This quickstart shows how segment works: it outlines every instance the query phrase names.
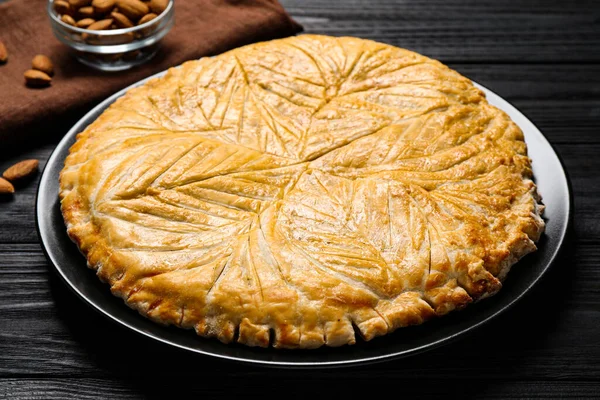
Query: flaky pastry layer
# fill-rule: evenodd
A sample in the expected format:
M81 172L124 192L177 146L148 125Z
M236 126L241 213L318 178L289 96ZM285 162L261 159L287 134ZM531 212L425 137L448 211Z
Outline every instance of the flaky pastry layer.
M77 137L60 177L60 199L68 233L101 279L131 307L157 322L195 329L199 335L254 346L289 348L312 348L355 344L357 331L366 340L463 308L473 301L495 294L512 265L533 250L545 226L522 132L505 113L487 103L484 94L467 79L438 62L409 51L362 39L304 35L242 47L215 57L188 62L125 94Z

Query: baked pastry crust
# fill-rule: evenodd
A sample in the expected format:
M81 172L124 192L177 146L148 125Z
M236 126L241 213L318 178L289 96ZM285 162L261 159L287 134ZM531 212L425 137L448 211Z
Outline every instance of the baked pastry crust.
M68 233L101 279L131 307L157 322L195 329L198 335L255 346L287 348L312 348L356 343L355 330L366 340L442 315L496 293L512 265L533 250L545 226L522 133L504 112L488 104L483 93L467 79L438 62L406 50L362 39L304 35L242 47L215 57L188 62L125 94L77 137L60 175L60 199Z

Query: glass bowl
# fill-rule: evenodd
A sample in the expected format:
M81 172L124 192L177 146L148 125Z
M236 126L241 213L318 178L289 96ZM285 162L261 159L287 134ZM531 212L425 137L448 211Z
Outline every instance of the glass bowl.
M48 0L47 10L53 32L57 39L72 49L76 58L82 63L94 68L105 71L116 71L125 70L144 63L152 58L158 50L162 38L166 35L173 25L174 21L174 10L173 1L171 0L164 12L152 20L140 25L125 29L95 30L84 29L69 25L61 20L60 16L54 9L54 0Z

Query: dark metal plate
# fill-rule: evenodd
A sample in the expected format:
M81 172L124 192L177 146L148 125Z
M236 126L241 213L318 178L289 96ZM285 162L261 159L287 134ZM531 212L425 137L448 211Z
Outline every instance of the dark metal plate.
M315 350L283 350L251 348L235 344L225 345L214 339L205 339L197 336L194 332L172 327L165 327L152 322L126 306L121 299L114 297L106 284L100 282L93 271L86 268L86 261L68 237L60 209L58 194L58 178L69 149L75 141L76 134L82 131L91 123L112 103L130 88L125 89L108 98L83 117L66 135L50 157L41 178L36 205L36 218L40 239L47 257L68 286L86 302L105 316L139 333L169 345L210 356L239 361L274 366L301 367L322 367L343 366L382 361L416 354L450 342L480 326L506 310L521 298L536 284L556 259L565 239L570 221L572 203L567 176L556 153L543 135L526 117L510 104L491 91L478 85L486 94L490 103L505 111L523 130L533 164L534 175L546 209L544 216L547 225L546 230L538 246L539 250L521 260L510 272L502 290L495 296L473 305L462 311L426 323L421 326L400 329L390 335L367 342L359 341L357 345L338 348L323 348ZM146 80L131 86L142 85Z

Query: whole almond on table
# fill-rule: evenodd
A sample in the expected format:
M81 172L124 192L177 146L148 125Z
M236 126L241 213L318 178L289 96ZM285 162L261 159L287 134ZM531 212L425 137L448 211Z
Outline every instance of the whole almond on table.
M40 54L35 56L32 61L32 69L44 72L49 76L53 76L54 74L53 64L49 57Z
M72 16L66 14L61 16L61 20L65 23L72 26L76 26L76 22L73 18Z
M51 77L45 73L41 71L36 70L32 70L25 71L24 76L27 86L34 87L41 87L48 86L51 82Z
M138 20L150 11L148 5L139 0L117 0L116 4L119 9L119 12L123 14L129 18L129 19L137 21Z
M0 178L0 194L5 194L14 193L15 190L13 185L8 181L3 178Z
M76 26L80 28L86 28L96 22L93 18L85 18L78 21L77 20Z
M160 15L167 8L169 1L170 0L152 0L149 2L149 6L153 13Z
M134 24L124 15L118 12L113 12L109 15L114 19L115 24L120 28L129 28L134 26Z
M116 1L117 0L93 0L92 2L92 6L97 13L102 14L108 13L110 11L114 8Z
M145 15L138 21L138 25L140 25L150 21L156 18L157 16L157 15L153 13L149 13Z
M5 63L7 62L8 58L8 53L6 48L2 41L0 41L0 64Z
M25 178L30 176L37 171L39 163L37 159L29 159L17 163L5 170L3 174L3 178L10 181L14 181Z

